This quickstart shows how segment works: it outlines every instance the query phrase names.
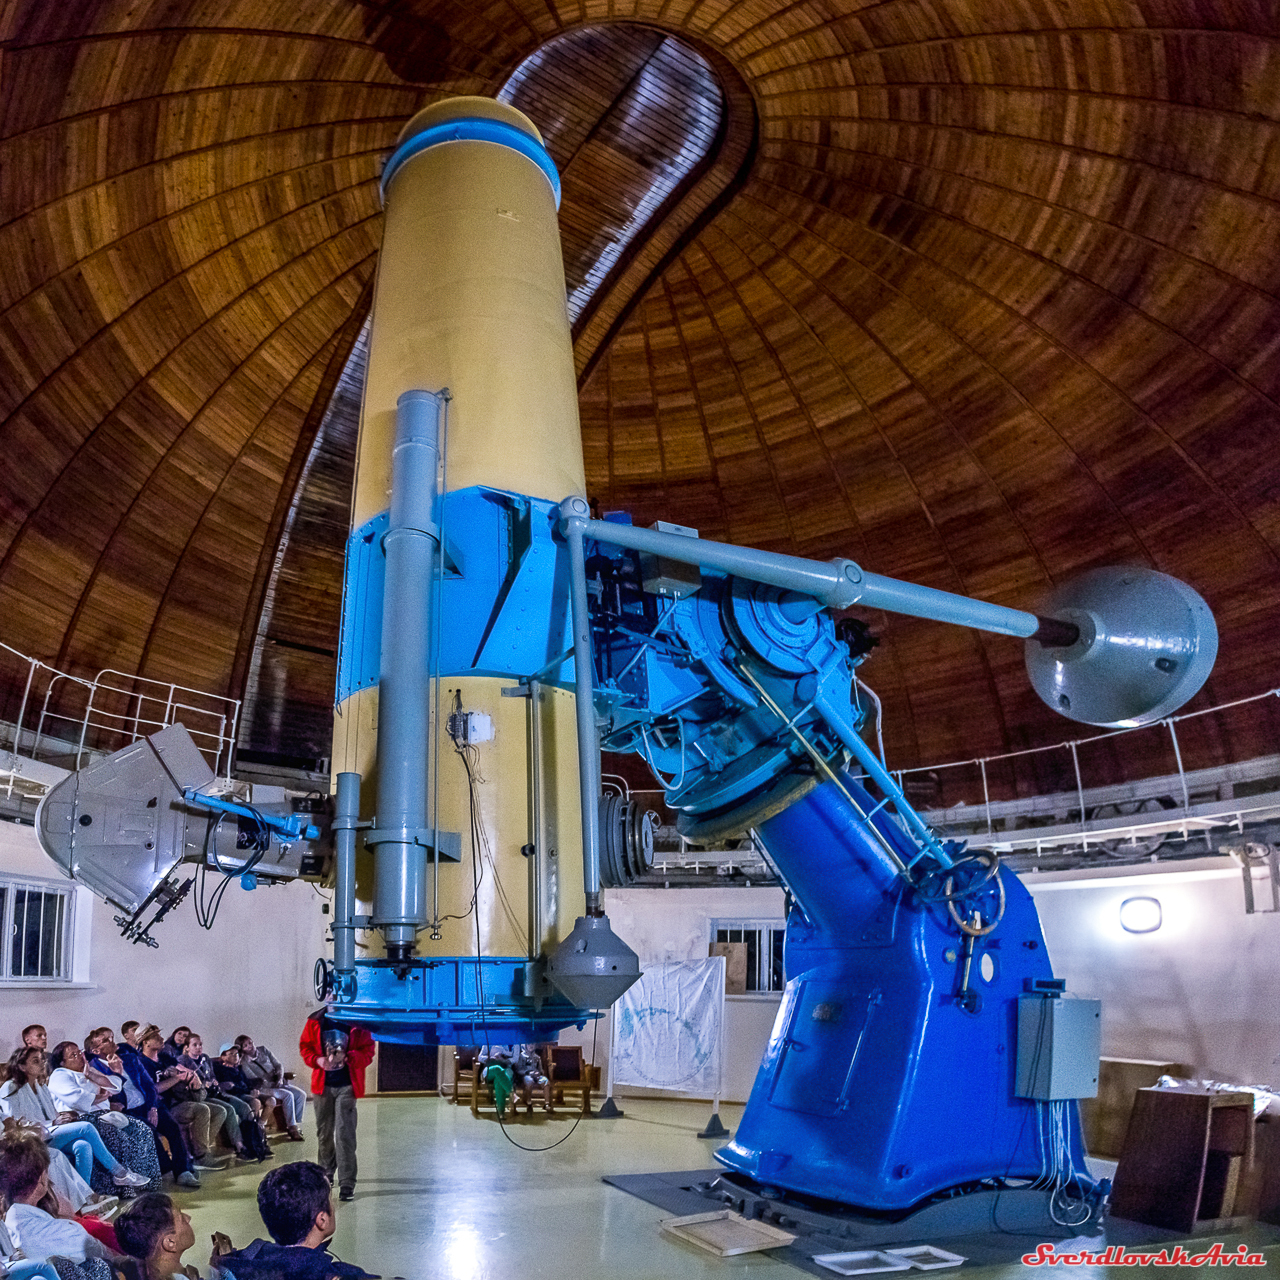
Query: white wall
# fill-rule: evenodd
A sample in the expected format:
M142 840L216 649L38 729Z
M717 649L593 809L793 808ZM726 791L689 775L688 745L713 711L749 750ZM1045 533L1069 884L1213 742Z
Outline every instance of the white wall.
M79 989L0 986L0 1048L5 1058L18 1043L22 1026L38 1021L48 1028L50 1046L65 1038L81 1041L89 1029L103 1024L118 1029L123 1020L155 1021L166 1033L179 1023L188 1025L203 1035L207 1051L243 1032L270 1046L289 1071L306 1072L297 1053L298 1037L307 1013L317 1006L312 991L312 967L325 948L320 899L310 884L298 883L246 892L235 883L228 889L212 932L197 927L190 897L154 930L159 949L124 942L112 918L119 910L85 893L78 896L90 911L88 985ZM0 820L0 870L65 883L61 873L40 848L33 827Z
M707 957L710 921L719 918L783 920L783 892L778 888L728 887L709 889L625 889L605 891L604 904L614 932L638 953L642 965ZM779 1004L779 995L726 996L724 1101L741 1102L747 1099L766 1045ZM593 1028L590 1024L582 1031L569 1029L560 1036L562 1044L582 1044L588 1061L592 1058ZM608 1016L595 1027L595 1061L603 1066L607 1061L610 1029ZM620 1088L618 1096L663 1096L647 1090ZM607 1091L607 1066L602 1080Z
M1103 1053L1108 1056L1177 1061L1194 1066L1200 1076L1240 1083L1280 1085L1280 914L1245 914L1241 873L1224 858L1197 862L1198 869L1172 873L1158 864L1145 874L1126 867L1120 875L1080 873L1023 877L1038 907L1053 968L1075 994L1103 1001ZM1155 897L1162 905L1163 924L1156 932L1134 935L1119 926L1119 904L1133 896ZM1254 891L1260 905L1270 905L1269 889L1258 879Z

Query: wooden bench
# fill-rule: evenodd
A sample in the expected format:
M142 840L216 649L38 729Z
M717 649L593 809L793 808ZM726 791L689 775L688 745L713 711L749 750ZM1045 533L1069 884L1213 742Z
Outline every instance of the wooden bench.
M472 1113L478 1117L480 1106L496 1107L492 1085L483 1078L487 1068L474 1063L470 1070L470 1081L468 1087ZM543 1074L551 1076L551 1056L559 1046L543 1044L531 1047L540 1061ZM518 1094L513 1094L510 1109L512 1115L518 1109ZM531 1114L536 1103L531 1100L526 1110Z

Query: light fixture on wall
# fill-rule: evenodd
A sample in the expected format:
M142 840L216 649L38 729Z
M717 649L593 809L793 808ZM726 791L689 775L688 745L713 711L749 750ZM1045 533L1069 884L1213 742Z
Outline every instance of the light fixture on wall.
M1128 932L1137 934L1154 932L1160 928L1162 923L1162 910L1160 902L1155 897L1130 897L1121 903L1119 914L1121 927Z

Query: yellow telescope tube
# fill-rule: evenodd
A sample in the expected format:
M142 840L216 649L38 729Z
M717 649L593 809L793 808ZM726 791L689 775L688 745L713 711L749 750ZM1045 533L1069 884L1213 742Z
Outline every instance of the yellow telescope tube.
M397 399L407 390L448 391L450 398L443 449L443 492L483 486L556 502L585 490L575 373L557 220L558 180L535 126L518 110L489 99L466 96L432 104L405 125L383 176L384 232L375 285L367 376L358 445L351 528L358 529L388 508ZM536 685L531 696L503 696L503 689L518 691L516 679L454 673L440 680L430 742L429 823L461 836L462 861L427 866L427 917L417 947L426 954L536 955L569 934L582 902L581 837L573 693ZM377 687L360 689L339 704L335 718L333 772L360 772L366 814L376 794ZM446 726L455 707L483 729L462 753ZM369 898L369 869L362 854L357 894ZM449 628L447 610L435 625Z

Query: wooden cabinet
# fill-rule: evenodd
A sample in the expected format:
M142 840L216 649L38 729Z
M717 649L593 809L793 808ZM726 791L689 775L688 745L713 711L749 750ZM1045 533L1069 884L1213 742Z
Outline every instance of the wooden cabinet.
M1115 1178L1110 1210L1114 1216L1185 1232L1235 1215L1242 1177L1251 1171L1254 1152L1253 1098L1252 1094L1146 1088L1137 1092Z
M1154 1087L1162 1075L1185 1078L1192 1074L1191 1069L1183 1064L1158 1060L1145 1060L1102 1057L1100 1061L1097 1097L1080 1099L1079 1107L1086 1146L1091 1155L1117 1159L1121 1153L1136 1093L1139 1089Z

